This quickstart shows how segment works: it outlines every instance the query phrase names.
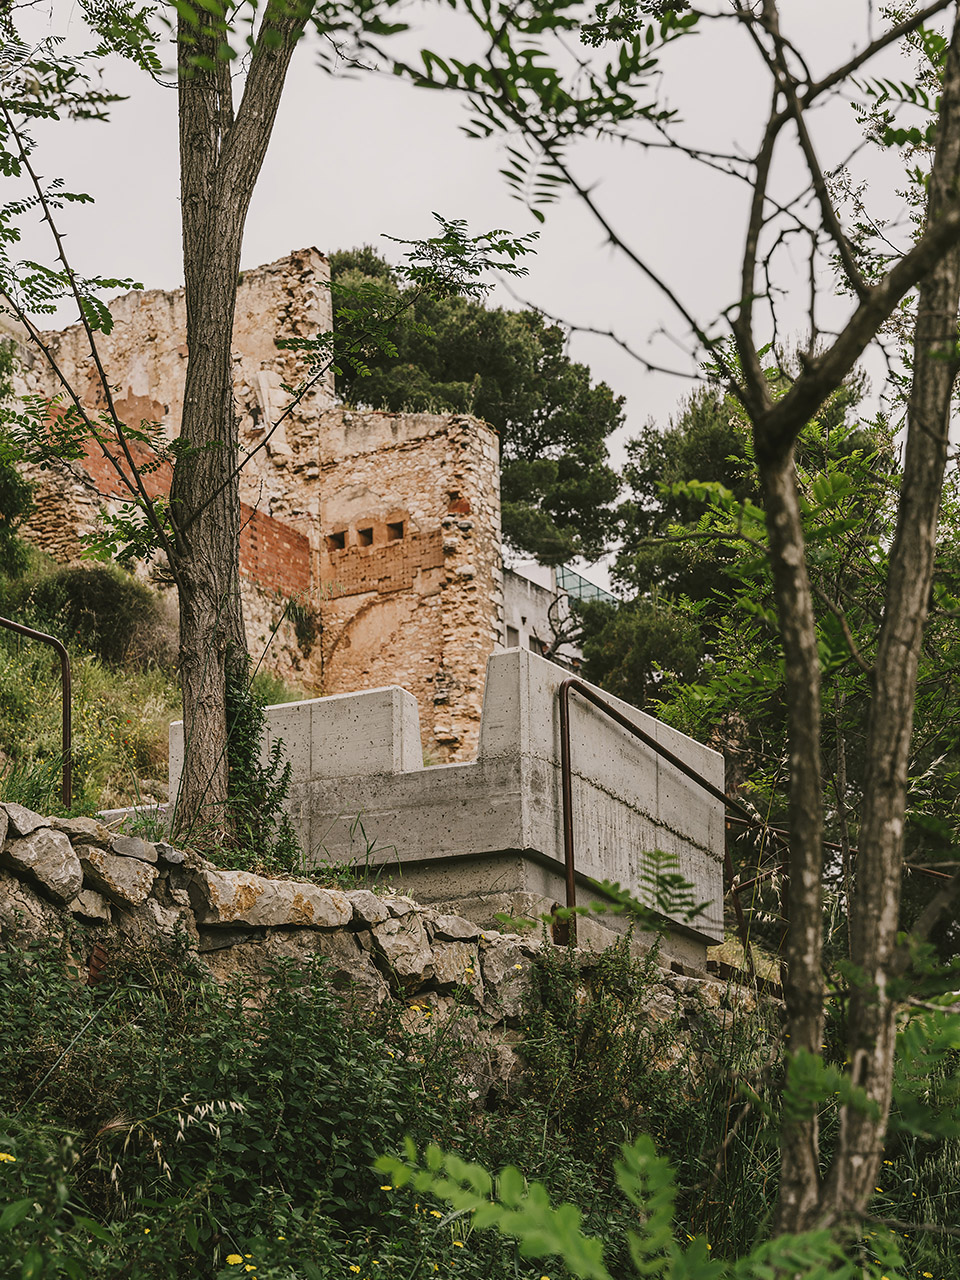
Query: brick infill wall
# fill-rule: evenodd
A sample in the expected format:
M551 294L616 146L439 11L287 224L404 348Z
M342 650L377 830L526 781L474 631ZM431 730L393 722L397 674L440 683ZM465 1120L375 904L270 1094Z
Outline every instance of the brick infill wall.
M241 503L240 559L241 573L263 589L293 596L309 592L311 583L311 550L309 540L290 526L263 512ZM129 493L98 445L91 440L85 446L84 468L105 499L119 501L129 499ZM154 452L139 441L130 441L129 446L134 462L140 470L144 486L151 498L169 495L172 478L172 465L165 460L157 467ZM124 463L125 473L129 475L129 467Z

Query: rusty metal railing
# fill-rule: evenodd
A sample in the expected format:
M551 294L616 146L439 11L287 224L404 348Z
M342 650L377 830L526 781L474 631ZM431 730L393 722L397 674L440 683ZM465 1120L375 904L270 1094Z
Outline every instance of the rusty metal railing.
M739 817L731 820L781 839L785 834L769 826L754 815L746 805L725 793L626 716L588 685L575 677L568 677L561 682L558 693L560 719L562 812L566 892L566 907L576 908L576 871L573 824L571 746L569 702L571 692L579 695L687 777L703 790L723 804L725 810L734 810ZM748 969L752 975L754 966L749 943L749 931L739 896L741 886L737 885L729 852L724 842L724 867L728 893L732 895L739 933ZM750 885L775 873L781 866L779 860L777 865L759 874Z
M72 801L72 765L71 676L69 656L65 647L57 638L0 616L0 627L7 629L50 646L56 650L60 658L62 685L62 784L61 797L64 808L69 809Z

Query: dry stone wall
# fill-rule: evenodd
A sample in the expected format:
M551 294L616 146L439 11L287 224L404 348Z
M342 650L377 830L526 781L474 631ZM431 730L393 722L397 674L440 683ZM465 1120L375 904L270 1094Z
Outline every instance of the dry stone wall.
M59 937L72 922L80 979L92 983L107 977L112 954L130 939L138 945L165 946L178 938L219 983L241 974L256 981L279 956L296 960L319 952L347 1008L363 1011L396 1001L403 1022L413 1032L453 1016L485 1055L487 1078L503 1078L515 1066L513 1043L531 968L542 945L538 937L488 930L442 908L427 908L400 894L378 895L365 888L346 890L222 869L197 854L119 832L92 818L44 817L16 804L0 804L0 946L27 946ZM752 993L708 978L661 971L644 994L649 1019L664 1023L680 1013L705 1022L708 1034L724 1027L734 1007L747 1012L756 1007ZM599 953L581 949L577 954L585 991Z

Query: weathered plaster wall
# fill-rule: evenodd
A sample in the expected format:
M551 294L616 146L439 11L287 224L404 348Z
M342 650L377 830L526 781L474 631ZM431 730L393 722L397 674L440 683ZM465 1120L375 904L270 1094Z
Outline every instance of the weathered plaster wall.
M235 392L242 448L251 455L241 475L243 518L240 552L248 641L258 659L290 599L297 601L302 625L282 622L264 664L313 693L338 693L400 683L418 697L427 756L438 761L464 760L475 754L486 660L502 638L498 446L494 432L472 417L350 411L334 404L330 377L323 379L272 432L302 372L296 354L276 348L275 338L314 335L332 325L326 258L312 248L243 274L234 329ZM98 341L120 416L130 427L156 421L168 439L179 430L186 362L183 291L133 292L110 303L115 327ZM38 474L37 508L24 533L64 562L79 559L82 535L94 527L101 502L115 506L125 494L114 468L92 443L84 462ZM56 362L92 409L98 407L98 385L83 331L77 326L46 336ZM63 388L37 359L23 373L25 389L53 397ZM151 495L169 492L170 468L165 463L144 476ZM144 446L132 445L139 463L149 456ZM312 628L318 631L317 643L303 640Z

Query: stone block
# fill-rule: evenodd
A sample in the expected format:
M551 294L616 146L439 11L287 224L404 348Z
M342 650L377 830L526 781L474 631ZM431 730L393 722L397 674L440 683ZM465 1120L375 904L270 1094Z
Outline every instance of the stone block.
M460 941L434 941L432 952L433 981L440 988L464 987L476 993L479 999L482 989L482 980L476 945Z
M103 894L115 904L122 907L140 907L149 895L158 874L154 867L136 858L115 855L93 846L79 845L77 852L83 871L83 878L86 885Z
M67 905L72 914L85 921L95 923L109 923L113 917L108 899L93 889L84 889Z
M119 835L112 838L110 845L110 850L114 855L134 858L147 863L156 864L158 859L157 847L152 843L137 837Z
M344 895L352 906L354 922L367 926L372 926L390 918L390 912L382 900L369 890L362 889L346 891Z
M4 864L19 874L25 875L37 883L59 903L65 904L75 897L82 887L83 877L81 863L67 835L47 827L33 828L31 819L25 819L19 814L11 818L11 826L22 823L32 828L29 834L5 841L1 857ZM17 810L21 806L9 806Z
M343 893L306 883L268 879L245 872L200 869L191 873L188 888L197 923L201 925L229 925L244 924L261 927L306 926L331 928L348 924L352 918L352 906Z
M68 836L74 842L109 849L115 834L99 820L89 817L74 817L70 818L54 817L49 820L49 825Z
M9 826L9 831L18 836L26 836L40 828L52 825L48 819L16 803L5 802L0 807L5 811Z
M460 916L448 915L439 915L428 921L427 926L428 932L434 940L453 941L470 941L479 937L481 930L475 923Z
M402 987L416 987L432 978L432 953L423 923L417 913L411 913L399 918L392 918L374 926L371 931L374 941L374 945L397 982Z

